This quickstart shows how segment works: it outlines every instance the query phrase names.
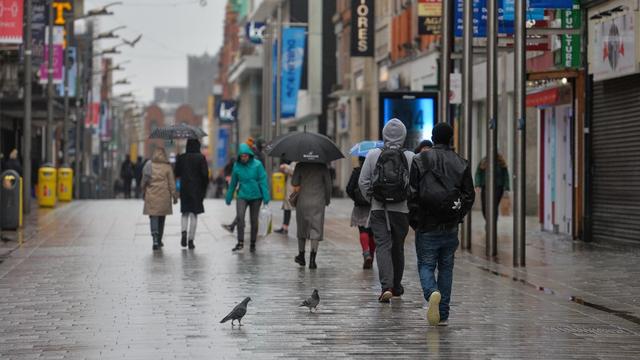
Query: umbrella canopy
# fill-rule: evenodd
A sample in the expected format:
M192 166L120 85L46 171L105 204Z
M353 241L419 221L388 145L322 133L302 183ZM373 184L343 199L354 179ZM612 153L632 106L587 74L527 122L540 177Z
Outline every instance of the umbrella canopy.
M357 157L366 157L369 151L377 148L381 148L385 145L383 141L373 140L367 140L359 143L353 146L350 151L350 155Z
M190 125L184 124L180 124L178 125L173 125L165 127L157 128L152 131L149 138L154 139L163 139L167 140L180 139L199 139L208 135L201 129Z
M303 132L293 132L276 139L277 141L271 143L267 150L269 156L281 158L290 161L314 163L327 163L345 157L335 143L325 136L320 134Z

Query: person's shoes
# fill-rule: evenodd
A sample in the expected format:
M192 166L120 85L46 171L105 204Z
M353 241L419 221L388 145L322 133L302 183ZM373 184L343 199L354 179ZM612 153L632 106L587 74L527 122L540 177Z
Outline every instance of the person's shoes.
M237 243L235 247L231 250L234 252L239 251L243 249L243 244L241 243Z
M395 297L399 297L403 295L404 293L404 289L402 285L399 285L399 286L395 288L392 290L394 298Z
M440 326L445 327L449 325L448 319L443 319L445 320L441 320L438 324L438 326Z
M294 258L295 262L301 266L305 266L306 265L305 256L305 252L299 252L299 254Z
M222 227L229 232L232 233L234 232L234 227L232 225L222 224Z
M363 269L371 269L372 267L373 262L373 258L369 255L365 255L364 258Z
M194 240L189 240L188 243L188 248L191 249L195 249Z
M309 269L317 269L316 258L317 252L310 252Z
M274 233L285 235L289 234L288 233L288 230L283 228L282 228L275 230Z
M393 296L392 289L384 289L378 299L379 302L382 303L390 303L390 300Z
M164 244L160 239L159 244L160 248L164 247Z
M440 313L439 306L441 299L441 293L436 290L430 295L428 303L427 318L429 325L433 326L437 326L440 322Z
M252 252L252 253L256 251L256 246L255 244L251 244L250 247L250 252Z
M188 232L184 231L181 234L181 246L183 247L187 247L187 233Z

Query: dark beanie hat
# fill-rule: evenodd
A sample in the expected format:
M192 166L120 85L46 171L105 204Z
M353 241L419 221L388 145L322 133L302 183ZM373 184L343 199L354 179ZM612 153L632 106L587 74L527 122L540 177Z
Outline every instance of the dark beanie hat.
M432 139L435 144L441 144L450 145L454 130L448 123L439 123L432 129Z

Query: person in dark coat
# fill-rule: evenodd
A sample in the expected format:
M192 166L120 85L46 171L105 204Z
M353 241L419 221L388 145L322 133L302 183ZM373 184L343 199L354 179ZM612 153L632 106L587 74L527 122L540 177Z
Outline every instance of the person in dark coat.
M504 158L501 154L497 154L497 159L496 188L494 201L495 205L495 215L497 220L499 212L498 210L500 202L505 192L510 191L510 176L507 164ZM475 183L476 187L481 193L481 200L483 216L486 220L487 206L488 208L485 182L486 184L486 170L489 164L486 157L479 162L475 175Z
M18 153L17 149L14 149L10 152L9 159L5 161L2 167L3 172L4 171L9 170L13 170L17 172L21 177L22 175L22 167L20 162L18 158Z
M128 156L121 165L120 173L120 177L123 181L123 185L124 195L125 199L129 199L131 196L131 189L132 181L134 177L134 168L133 164Z
M188 139L186 147L186 153L179 155L176 160L175 170L175 175L176 179L180 179L180 202L182 217L182 229L181 246L185 248L188 244L189 249L195 249L194 240L198 214L204 213L203 201L206 195L208 184L208 168L205 156L200 151L201 145L199 141L195 139Z

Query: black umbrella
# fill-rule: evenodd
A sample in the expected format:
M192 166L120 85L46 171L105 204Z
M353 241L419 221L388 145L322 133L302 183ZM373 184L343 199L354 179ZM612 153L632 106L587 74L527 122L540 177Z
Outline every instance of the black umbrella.
M268 146L267 152L269 156L281 158L290 161L314 163L327 163L345 157L335 143L326 136L314 133L302 132L294 132L282 136L278 138Z
M169 126L155 129L151 133L149 138L154 139L163 139L167 140L180 139L199 139L208 135L202 129L189 125L182 123L183 124Z

